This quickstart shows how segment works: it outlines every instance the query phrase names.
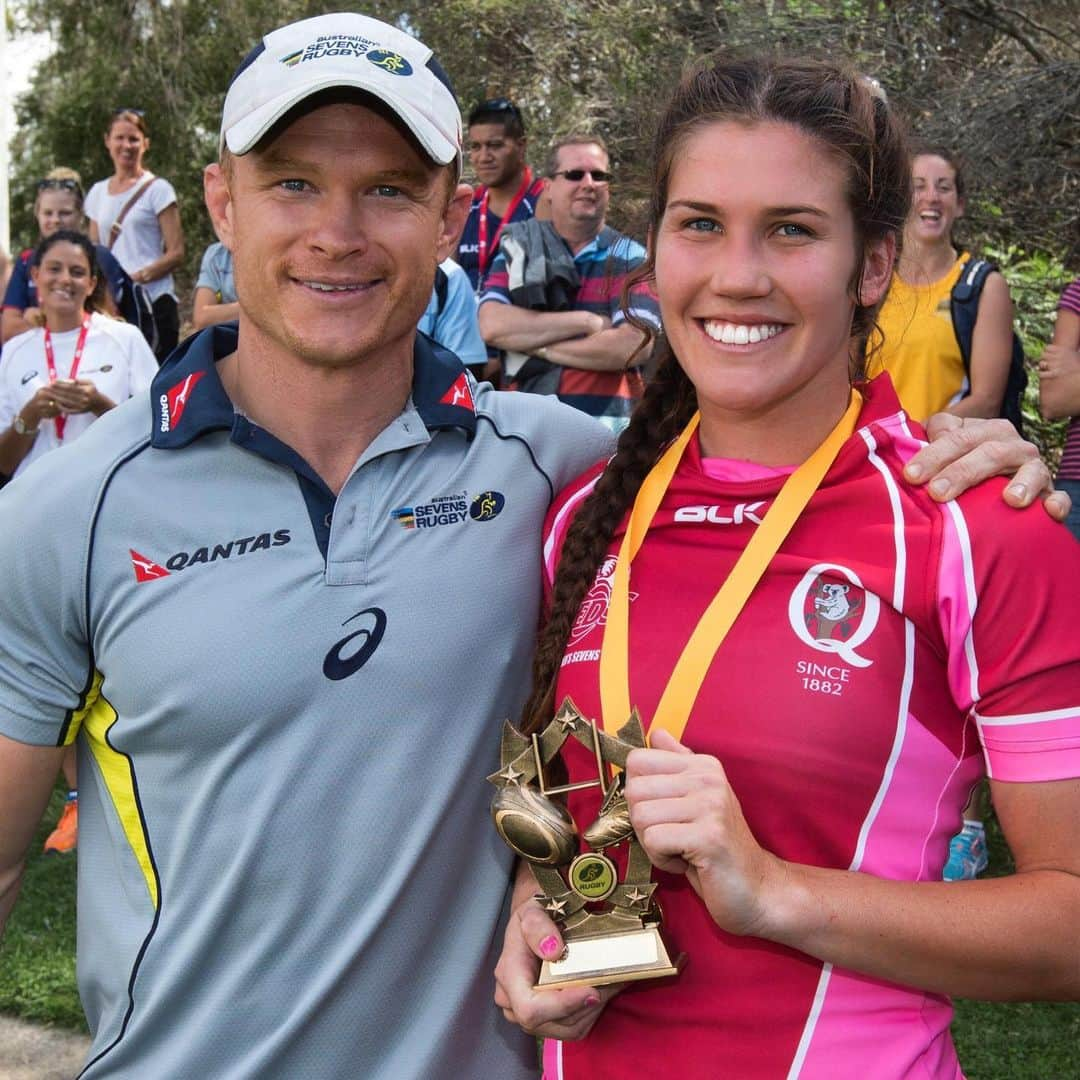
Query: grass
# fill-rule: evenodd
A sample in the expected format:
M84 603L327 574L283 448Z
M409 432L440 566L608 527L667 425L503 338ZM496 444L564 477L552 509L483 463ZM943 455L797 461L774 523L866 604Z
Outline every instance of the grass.
M0 945L0 1012L85 1032L85 1023L75 986L75 861L73 857L41 856L41 845L61 812L64 790L58 785L31 851L21 896ZM953 1035L967 1080L1060 1080L1080 1076L1080 1004L996 1003L957 1001ZM1012 872L1012 859L992 815L988 822L992 877Z
M41 855L41 846L61 813L65 795L65 787L58 784L31 848L19 898L0 943L0 1012L75 1030L87 1030L75 983L75 895L76 861L74 856Z

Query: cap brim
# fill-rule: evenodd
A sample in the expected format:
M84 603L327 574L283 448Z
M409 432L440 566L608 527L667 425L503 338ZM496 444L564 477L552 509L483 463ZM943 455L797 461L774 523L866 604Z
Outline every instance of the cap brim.
M339 87L353 88L369 93L392 109L413 134L426 152L438 165L451 164L458 156L459 149L455 141L449 138L425 117L390 91L384 83L358 77L350 79L335 75L293 88L274 98L223 131L223 141L233 155L242 155L252 150L274 125L293 108L316 93Z

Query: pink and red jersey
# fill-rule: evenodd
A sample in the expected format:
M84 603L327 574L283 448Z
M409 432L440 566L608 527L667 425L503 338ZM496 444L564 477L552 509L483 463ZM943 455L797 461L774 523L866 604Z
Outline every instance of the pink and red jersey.
M1074 622L1080 603L1080 547L1038 508L1018 513L1000 502L1001 482L988 483L945 506L902 481L901 469L924 442L923 431L906 418L885 375L868 385L859 425L766 572L715 658L682 739L690 748L719 757L758 842L786 860L907 881L938 881L971 786L982 775L1018 783L1080 776L1080 656ZM634 984L612 1000L586 1041L545 1046L546 1079L653 1077L957 1077L961 1074L949 1034L949 999L846 971L767 940L732 937L717 927L685 879L657 872L667 940L689 960L677 979ZM692 629L771 504L787 473L703 460L694 437L632 567L629 696L647 723ZM620 529L578 616L563 661L556 701L569 694L585 715L600 718L598 663ZM599 473L596 468L565 491L549 515L545 554L549 577L568 524ZM596 792L571 794L571 809L582 828L596 816ZM564 748L572 776L596 775L588 755L571 740Z

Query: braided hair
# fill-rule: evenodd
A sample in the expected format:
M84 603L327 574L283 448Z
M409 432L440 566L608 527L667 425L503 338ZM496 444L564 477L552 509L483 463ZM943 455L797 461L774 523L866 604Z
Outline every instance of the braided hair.
M899 241L910 200L910 167L904 132L877 84L852 69L824 61L752 59L703 60L682 80L662 116L654 139L652 189L649 211L650 235L654 235L665 212L674 158L696 131L716 122L786 122L814 137L843 165L847 178L847 201L853 215L858 253L849 291L854 307L852 323L852 378L864 375L866 346L875 327L877 305L862 305L859 296L867 246L889 234ZM540 634L533 667L533 689L523 711L523 731L541 730L551 716L559 667L576 615L609 549L613 535L664 448L678 435L697 409L696 391L662 333L656 344L657 371L618 442L616 453L577 513L565 539L554 584L550 616ZM641 282L655 282L655 246L651 243L646 260L627 280L623 297Z

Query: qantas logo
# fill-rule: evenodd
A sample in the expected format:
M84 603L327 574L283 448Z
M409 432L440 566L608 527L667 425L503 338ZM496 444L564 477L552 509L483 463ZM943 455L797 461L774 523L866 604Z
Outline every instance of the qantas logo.
M234 558L288 544L292 539L288 529L279 529L272 533L268 532L244 537L222 543L197 547L192 551L179 551L169 556L162 565L132 549L129 550L136 579L140 583L157 579L196 565Z
M150 559L140 554L133 549L129 549L135 575L137 582L149 581L169 575L169 571Z
M160 431L164 433L168 432L178 425L194 388L206 371L197 371L188 376L159 397L159 405L161 410L160 423Z
M439 403L465 408L472 412L476 409L467 376L463 371L440 399Z

